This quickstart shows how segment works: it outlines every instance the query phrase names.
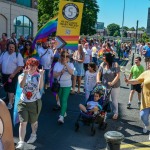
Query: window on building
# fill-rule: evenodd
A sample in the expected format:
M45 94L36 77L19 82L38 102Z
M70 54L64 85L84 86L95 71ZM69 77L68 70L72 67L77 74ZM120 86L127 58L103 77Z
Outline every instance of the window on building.
M33 36L33 23L32 22L28 17L24 16L18 16L18 17L14 19L14 30L17 36L17 39L20 35L24 35L24 37Z
M31 5L32 1L30 0L16 0L16 3L22 5L29 7L33 6Z

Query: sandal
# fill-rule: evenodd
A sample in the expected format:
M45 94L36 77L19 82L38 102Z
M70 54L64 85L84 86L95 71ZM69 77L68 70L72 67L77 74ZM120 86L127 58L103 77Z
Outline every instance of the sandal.
M80 94L80 91L77 91L77 94Z
M118 114L114 114L112 118L115 120L119 119L118 118Z
M75 91L71 91L70 94L75 94Z

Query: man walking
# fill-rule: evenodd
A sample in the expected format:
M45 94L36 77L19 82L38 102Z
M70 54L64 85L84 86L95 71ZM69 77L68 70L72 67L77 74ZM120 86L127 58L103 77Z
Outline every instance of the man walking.
M135 60L135 65L133 65L130 71L131 72L129 77L129 81L132 77L132 79L135 79L139 77L141 73L142 74L144 72L144 68L141 64L141 57L136 57ZM127 105L128 110L131 106L131 104L134 92L137 91L138 95L138 105L140 108L141 100L141 84L136 84L138 85L131 85L131 90L129 96L129 101Z

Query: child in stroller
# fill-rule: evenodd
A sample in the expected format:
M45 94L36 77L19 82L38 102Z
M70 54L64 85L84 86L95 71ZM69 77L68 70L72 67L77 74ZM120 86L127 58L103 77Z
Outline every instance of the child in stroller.
M102 108L102 106L98 104L100 103L97 101L99 101L101 97L101 93L97 91L97 92L94 93L94 99L90 101L87 101L87 103L85 107L83 104L79 104L79 107L81 111L87 114L91 115L96 116L98 113Z
M91 135L94 135L96 131L94 126L95 126L96 122L99 126L99 128L104 129L107 127L107 123L105 121L106 109L109 103L109 97L111 90L108 91L103 85L100 84L96 85L91 93L91 94L85 106L81 104L80 103L79 107L81 111L75 124L75 131L77 132L79 129L79 121L81 121L85 124L90 125L91 123Z

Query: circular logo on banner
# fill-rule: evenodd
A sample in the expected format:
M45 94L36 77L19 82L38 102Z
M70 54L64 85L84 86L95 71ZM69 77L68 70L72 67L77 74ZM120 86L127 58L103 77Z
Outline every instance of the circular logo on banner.
M63 8L62 13L65 19L70 20L74 20L78 17L79 13L79 9L78 6L72 3L68 4L66 4Z

